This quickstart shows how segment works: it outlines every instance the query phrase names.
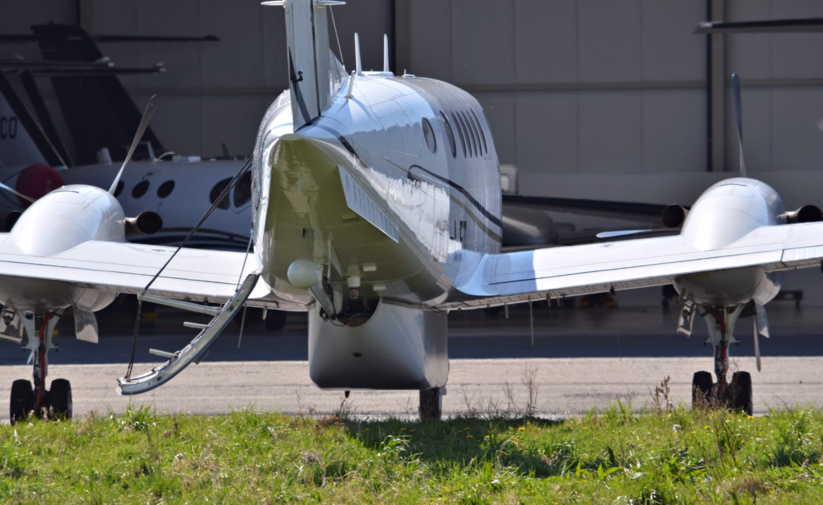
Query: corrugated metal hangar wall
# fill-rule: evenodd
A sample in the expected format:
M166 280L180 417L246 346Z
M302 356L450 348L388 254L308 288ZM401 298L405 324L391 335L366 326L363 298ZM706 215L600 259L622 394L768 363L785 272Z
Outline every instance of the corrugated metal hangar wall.
M395 70L447 80L476 94L488 114L502 163L517 164L525 192L620 198L641 179L647 184L737 167L737 155L730 99L725 97L725 135L715 132L713 152L709 142L707 37L691 34L698 22L708 19L707 9L714 9L713 19L738 20L823 16L823 3L818 0L713 0L712 5L702 0L354 0L334 11L346 64L353 67L352 32L360 31L365 67L380 66L383 32L392 35ZM248 153L263 110L286 85L285 41L282 9L261 7L257 0L76 0L7 0L0 4L0 33L26 33L30 24L50 22L78 23L94 34L220 36L221 42L164 44L131 43L108 44L101 49L120 66L147 66L162 60L169 70L163 74L121 78L141 106L153 92L162 95L162 106L153 123L165 145L179 153L219 155L221 141L229 144L235 152ZM808 171L823 168L823 34L726 35L720 66L725 77L736 70L742 77L747 162L751 172ZM664 194L645 195L651 199L696 197L677 192L668 185ZM35 57L37 47L5 46L12 51ZM593 178L614 183L591 186ZM588 186L592 194L580 194Z

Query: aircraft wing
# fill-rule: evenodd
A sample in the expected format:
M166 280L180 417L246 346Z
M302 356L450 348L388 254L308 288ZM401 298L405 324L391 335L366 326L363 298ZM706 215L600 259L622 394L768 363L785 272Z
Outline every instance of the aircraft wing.
M504 216L508 207L529 208L550 211L571 213L575 214L643 222L661 226L661 217L666 205L631 202L623 202L596 200L503 194L502 199Z
M676 277L689 274L710 274L717 271L759 266L770 272L819 266L823 257L823 223L798 224L760 227L729 246L713 250L700 250L689 245L682 236L629 240L577 246L548 248L486 256L468 278L456 286L461 292L474 298L459 302L459 306L485 307L490 304L513 303L542 299L549 295L553 298L664 285L672 282Z
M0 277L39 279L62 281L80 287L125 293L140 293L177 248L141 244L89 241L64 252L47 256L34 256L21 251L4 232L0 237ZM172 298L221 304L233 297L242 273L242 278L259 269L255 255L236 252L183 248L151 287L150 293ZM250 298L250 304L279 308L266 284L259 281Z

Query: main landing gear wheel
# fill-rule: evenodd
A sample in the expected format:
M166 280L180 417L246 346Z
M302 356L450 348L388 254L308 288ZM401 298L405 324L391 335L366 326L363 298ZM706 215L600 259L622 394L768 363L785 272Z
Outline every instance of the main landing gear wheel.
M711 399L713 383L713 379L711 373L706 371L699 371L694 374L692 385L692 409L705 408L711 406Z
M734 372L730 387L730 405L735 410L744 412L749 416L753 415L753 396L751 375L747 372Z
M57 418L68 420L72 419L73 408L72 393L70 383L67 379L56 379L52 381L51 388L48 393L47 398L47 404L50 409L50 414Z
M19 421L27 418L29 414L34 408L34 395L32 385L30 381L24 379L14 380L11 390L10 407L10 423L14 424Z
M433 421L440 420L442 412L442 396L440 393L440 388L432 388L419 391L419 412L421 421Z

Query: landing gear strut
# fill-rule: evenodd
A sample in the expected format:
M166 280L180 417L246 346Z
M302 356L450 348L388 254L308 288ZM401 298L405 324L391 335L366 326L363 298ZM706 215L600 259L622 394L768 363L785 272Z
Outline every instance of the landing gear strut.
M52 344L52 337L54 329L59 319L56 314L45 314L42 318L39 331L35 331L36 322L33 314L24 314L17 313L28 341L23 348L31 351L30 361L33 365L33 383L23 379L15 381L12 385L10 403L10 422L14 423L25 418L32 412L40 417L44 413L51 417L59 417L71 420L73 408L71 388L69 381L64 379L57 379L52 382L50 391L46 389L46 380L48 368L48 352L57 347Z
M727 307L720 308L714 307L705 307L705 312L700 313L707 323L709 334L707 341L712 344L714 352L714 371L718 382L713 383L711 373L704 371L696 372L693 377L692 388L692 396L693 408L722 406L736 410L741 410L752 416L753 408L751 375L747 372L734 372L731 382L726 381L729 368L729 346L736 341L732 335L734 326L745 305L738 305L731 310Z

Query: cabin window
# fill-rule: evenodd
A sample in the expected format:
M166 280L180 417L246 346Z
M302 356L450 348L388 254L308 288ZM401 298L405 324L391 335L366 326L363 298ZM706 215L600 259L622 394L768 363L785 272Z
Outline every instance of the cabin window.
M246 172L240 178L234 188L234 205L239 208L245 205L250 201L252 193L251 189L252 183L252 177L250 172Z
M461 146L463 150L464 157L468 157L466 146L467 140L464 136L464 132L460 125L458 120L454 113L452 113L453 119L458 131L461 143Z
M136 199L140 198L144 196L148 190L150 185L149 181L144 180L135 185L132 191L132 196Z
M119 180L114 193L115 198L119 197L122 192L124 188L124 182L121 180Z
M470 111L471 115L475 122L477 126L478 131L479 131L483 146L483 150L486 155L488 150L484 131L482 127L482 124L477 116L472 109Z
M231 178L227 178L218 182L213 188L210 193L209 199L211 204L214 204L217 199L229 184L231 182ZM218 205L217 208L224 209L229 209L229 202L228 198L224 198Z
M456 145L455 140L454 133L450 124L444 113L440 111L440 118L444 126L446 133L447 140L449 145L452 156L456 159Z
M425 140L427 146L432 153L436 153L436 141L433 130L429 122L426 118L422 118L422 126Z
M479 137L473 125L464 112L459 112L460 119L464 121L464 126L469 133L474 154L477 157L480 153L480 144Z
M175 181L169 180L160 185L157 191L157 196L162 199L167 198L171 194L175 187Z

